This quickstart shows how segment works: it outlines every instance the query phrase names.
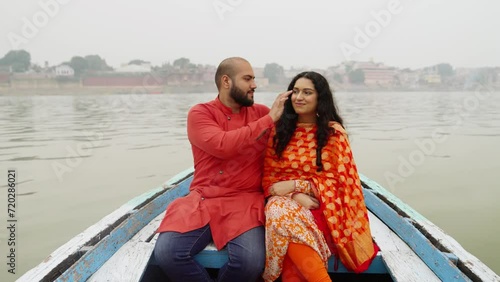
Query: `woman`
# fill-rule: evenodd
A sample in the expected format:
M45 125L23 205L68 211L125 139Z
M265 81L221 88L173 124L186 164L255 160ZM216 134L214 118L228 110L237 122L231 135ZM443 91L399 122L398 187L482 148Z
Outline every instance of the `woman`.
M286 100L284 113L278 121L271 135L265 157L263 185L268 201L266 205L266 268L263 275L264 281L274 281L281 275L283 281L298 281L331 281L326 270L328 258L334 253L348 269L357 272L365 271L378 251L377 246L372 241L367 212L357 171L342 120L337 111L329 85L323 76L315 72L304 72L297 75L291 82L287 90L293 90L290 100Z

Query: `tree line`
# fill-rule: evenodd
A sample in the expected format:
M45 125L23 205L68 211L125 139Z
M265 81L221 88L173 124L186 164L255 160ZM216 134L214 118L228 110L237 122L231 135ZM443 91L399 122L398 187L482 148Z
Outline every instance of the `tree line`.
M106 63L106 60L97 55L88 55L86 56L74 56L68 61L61 63L69 66L74 70L76 78L81 78L86 72L104 72L111 71L114 69ZM42 67L31 63L31 54L25 50L11 50L0 59L0 70L7 70L13 72L20 73L25 72L31 69L38 72L42 71ZM173 61L173 64L167 63L161 65L152 67L152 71L167 73L178 71L185 71L194 72L202 66L192 63L188 58L182 57ZM284 67L276 63L269 63L264 66L263 76L268 79L270 84L280 84L286 82ZM345 72L350 83L357 84L363 84L365 80L365 72L361 69L352 69L352 65L346 63L345 68ZM423 69L425 70L432 69L444 79L451 77L455 75L455 71L451 65L447 63L443 63ZM486 81L488 77L492 77L493 68L481 68L479 72L477 80L482 81ZM127 63L130 65L134 64L136 65L149 64L149 62L138 59L134 59ZM344 83L343 76L337 73L333 73L332 79L339 83ZM409 72L409 69L403 69L402 72Z

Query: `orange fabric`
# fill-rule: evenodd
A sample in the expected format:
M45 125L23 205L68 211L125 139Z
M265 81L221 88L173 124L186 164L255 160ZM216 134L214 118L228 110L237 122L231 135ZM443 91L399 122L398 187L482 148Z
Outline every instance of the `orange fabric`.
M170 231L187 232L210 224L214 242L217 248L221 249L230 240L255 227L264 225L264 199L261 180L262 174L263 156L270 130L274 126L272 118L268 115L269 109L263 105L255 104L251 107L242 107L239 113L232 113L232 109L222 104L218 98L208 103L195 105L188 113L187 124L188 138L191 143L194 161L194 173L189 195L177 199L168 206L165 216L159 227L158 232Z
M297 268L291 260L289 256L287 255L286 255L283 262L283 268L281 276L281 281L284 282L307 282L307 280L305 279Z
M311 212L311 211L305 208L294 200L286 196L272 196L269 199L265 209L266 215L266 221L265 225L266 229L265 237L266 251L266 256L265 269L263 275L264 281L269 282L275 281L282 272L282 269L289 245L292 242L306 245L315 250L324 262L326 268L326 263L331 253L321 229L320 231Z
M323 171L318 173L316 163L316 143L315 138L316 126L312 124L298 124L295 132L282 156L281 160L277 160L272 144L273 131L269 140L265 158L263 184L265 194L269 195L270 186L275 182L300 179L309 181L318 190L320 201L324 207L323 212L332 240L342 262L348 269L357 272L364 271L376 254L378 250L372 240L367 211L364 201L361 184L346 133L340 124L332 122L331 126L337 131L329 138L328 143L322 150ZM288 227L279 222L287 218L283 215L289 213L294 204L281 204L277 206L275 202L283 202L283 200L274 200L277 196L272 196L268 203L272 205L269 211L266 205L266 232L272 231L277 225ZM320 242L312 245L308 242L297 242L291 232L287 233L280 229L281 234L273 237L274 242L269 242L266 237L266 248L276 243L283 245L283 241L303 243L318 251L317 245L322 245L327 243ZM269 266L280 269L283 260L270 258L271 255L281 255L279 250L275 249L267 256L270 261ZM276 219L268 225L267 218L268 214L281 213L282 217L270 217ZM295 214L291 216L293 221L297 222L296 216L307 212L295 210ZM289 209L286 211L279 211L280 206ZM300 234L307 229L302 228L297 230ZM289 224L288 228L294 229L294 224ZM315 222L311 229L318 229ZM326 264L325 256L320 254ZM275 276L268 273L270 278ZM266 268L268 264L266 259Z
M315 250L306 245L294 243L290 243L288 249L287 255L302 275L309 282L324 282L331 281L326 268L321 258Z

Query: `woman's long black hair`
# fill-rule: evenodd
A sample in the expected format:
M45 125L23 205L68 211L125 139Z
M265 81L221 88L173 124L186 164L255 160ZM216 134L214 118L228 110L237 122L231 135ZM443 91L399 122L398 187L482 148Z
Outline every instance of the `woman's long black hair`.
M323 147L327 144L329 136L335 133L334 129L328 126L330 121L335 121L343 125L342 119L338 113L338 110L334 101L333 95L327 80L320 74L316 72L311 71L300 73L293 78L288 87L288 90L292 90L297 80L301 78L308 78L314 85L315 89L318 94L317 109L317 116L316 123L317 127L316 136L317 147L316 152L316 164L318 167L317 171L322 171L323 167L321 159L321 152ZM278 157L281 158L282 154L295 131L298 118L298 116L293 108L291 98L284 103L284 112L276 124L276 134L273 139L273 146Z

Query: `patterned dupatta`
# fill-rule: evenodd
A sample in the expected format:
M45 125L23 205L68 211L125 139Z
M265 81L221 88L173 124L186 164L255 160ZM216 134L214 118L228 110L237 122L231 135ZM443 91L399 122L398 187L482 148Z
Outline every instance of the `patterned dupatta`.
M307 180L313 187L322 204L324 217L338 256L346 268L357 273L365 271L378 252L378 248L374 243L371 236L367 209L365 204L359 177L345 130L339 123L333 122L329 125L335 129L335 134L329 138L328 143L322 150L323 171L318 173L316 163L316 142L315 137L316 125L298 123L296 130L282 156L281 160L277 160L272 147L272 137L275 133L273 130L266 153L263 184L265 191L275 182L287 180Z

